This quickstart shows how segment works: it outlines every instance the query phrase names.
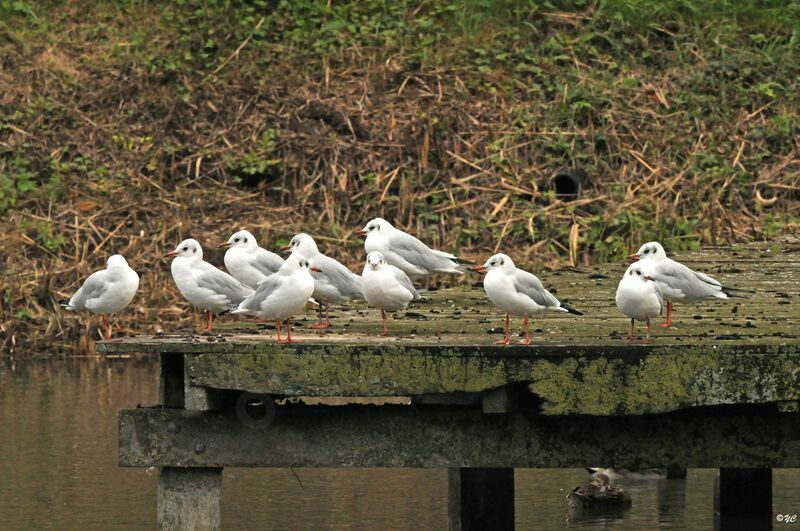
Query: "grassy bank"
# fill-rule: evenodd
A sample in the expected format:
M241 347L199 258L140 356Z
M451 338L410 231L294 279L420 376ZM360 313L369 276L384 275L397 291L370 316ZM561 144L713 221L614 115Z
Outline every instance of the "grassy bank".
M462 0L329 2L297 1L213 1L35 2L0 0L0 278L2 343L38 348L71 343L84 332L76 318L63 316L55 305L112 252L122 252L143 276L135 307L124 314L122 324L146 332L187 318L187 306L177 297L162 253L190 234L211 248L239 227L249 227L268 248L302 230L320 237L323 249L360 270L363 251L350 232L369 218L381 214L433 244L477 258L502 248L532 268L619 258L643 240L659 239L672 249L773 237L798 231L800 107L800 7L790 1L585 1ZM569 203L556 199L548 183L554 171L563 166L585 169L589 179L582 198ZM221 265L221 253L211 250L207 258Z

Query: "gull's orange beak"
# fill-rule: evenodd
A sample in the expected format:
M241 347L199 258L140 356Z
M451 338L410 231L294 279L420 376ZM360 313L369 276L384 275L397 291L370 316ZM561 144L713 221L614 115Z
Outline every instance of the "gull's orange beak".
M280 246L280 251L289 251L291 247L289 246L291 245L286 245L281 247Z
M165 257L174 257L178 255L178 252L174 250L167 253L166 253Z
M226 249L231 247L231 245L229 242L225 242L217 245L217 248L222 248Z
M485 273L487 269L487 267L483 265L477 265L469 268L467 269L480 273Z
M310 271L321 273L322 271L322 270L315 266L311 266L309 267Z
M633 261L638 260L640 259L640 255L637 253L633 253L629 255L628 254L628 259L632 260Z
M646 281L654 281L656 280L652 277L647 275L643 277Z
M358 229L354 231L354 235L355 234L359 236L365 236L367 233L368 232L362 229Z

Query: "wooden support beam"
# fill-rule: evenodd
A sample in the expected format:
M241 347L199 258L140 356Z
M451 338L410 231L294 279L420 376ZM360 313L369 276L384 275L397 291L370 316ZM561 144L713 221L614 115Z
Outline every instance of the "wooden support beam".
M800 414L780 414L772 406L699 408L670 414L633 417L542 416L524 412L488 416L478 407L360 405L334 406L278 405L274 421L261 426L242 421L230 408L220 412L195 412L158 408L123 410L119 413L120 465L127 466L400 467L455 467L550 468L582 467L587 463L615 463L617 467L635 469L654 467L800 467ZM206 451L196 452L196 442L203 441Z
M515 520L514 489L514 468L449 468L448 473L448 531L476 531L489 529L499 531L513 531Z
M767 530L772 529L773 518L772 509L772 470L768 468L719 468L715 478L714 506L716 527L722 530L730 529Z
M167 530L216 530L220 528L220 504L222 468L185 468L163 467L158 480L157 505L158 524L160 529Z

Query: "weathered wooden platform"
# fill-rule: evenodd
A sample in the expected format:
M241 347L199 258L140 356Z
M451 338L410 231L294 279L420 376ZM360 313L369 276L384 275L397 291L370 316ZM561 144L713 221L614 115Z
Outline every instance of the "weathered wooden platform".
M183 469L190 484L198 475L215 490L214 479L193 470L219 470L225 466L326 466L445 467L463 470L450 478L460 485L450 495L467 496L484 488L474 480L513 489L513 467L573 467L601 463L623 467L698 467L763 468L800 466L800 310L800 241L685 252L676 258L719 279L724 284L753 291L745 298L676 305L675 327L655 331L653 344L625 344L628 321L614 306L614 292L627 262L540 274L544 284L584 313L584 317L550 312L533 317L534 345L505 347L492 344L502 336L502 314L488 304L481 287L463 287L427 293L429 298L390 322L394 337L381 338L378 312L358 305L335 311L333 329L323 334L300 329L314 321L313 310L296 325L302 344L276 345L274 329L230 322L213 335L186 333L124 339L97 344L101 352L155 352L162 359L162 398L160 406L120 412L120 464L124 466L161 466L167 469L160 514L163 526L185 525L173 497ZM460 499L452 500L452 527L469 528L476 519L508 528L508 505L496 500L497 512L470 514ZM343 398L394 402L388 405L322 405L349 402ZM495 472L477 476L469 471L478 467Z

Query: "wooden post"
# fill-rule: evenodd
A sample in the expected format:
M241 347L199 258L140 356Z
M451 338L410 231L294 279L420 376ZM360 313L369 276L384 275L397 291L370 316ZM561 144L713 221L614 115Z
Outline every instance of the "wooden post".
M716 527L721 530L746 528L750 530L772 529L772 469L766 468L722 468L717 470L715 481L714 506Z
M162 467L158 482L157 504L158 508L158 524L160 529L179 530L215 530L220 528L220 503L222 468L190 468Z
M514 468L449 468L448 473L448 530L453 531L471 531L488 529L501 531L514 529L515 516L514 493Z

